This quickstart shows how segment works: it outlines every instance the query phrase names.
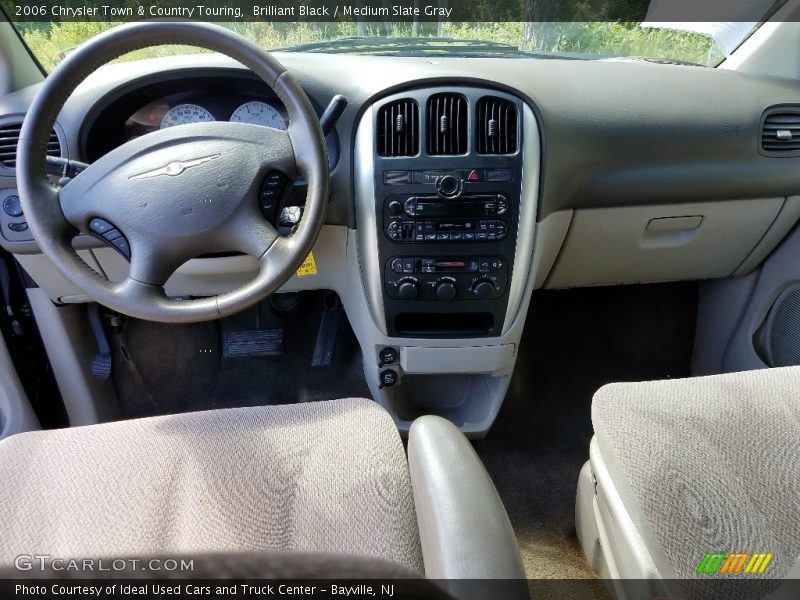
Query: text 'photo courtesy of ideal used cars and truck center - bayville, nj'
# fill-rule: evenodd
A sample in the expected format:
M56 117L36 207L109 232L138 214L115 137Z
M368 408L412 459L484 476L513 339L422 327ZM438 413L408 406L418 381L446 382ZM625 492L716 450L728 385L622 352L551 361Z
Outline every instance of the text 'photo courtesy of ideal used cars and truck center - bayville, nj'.
M428 600L800 600L800 0L0 0L0 599L33 600L138 598Z

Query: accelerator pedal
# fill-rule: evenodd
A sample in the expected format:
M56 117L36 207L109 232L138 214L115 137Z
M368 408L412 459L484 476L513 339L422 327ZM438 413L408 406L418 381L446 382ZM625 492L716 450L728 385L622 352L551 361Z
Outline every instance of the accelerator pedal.
M278 356L284 354L283 329L265 330L225 331L223 342L223 358L238 358L260 356Z
M91 361L90 368L91 375L97 379L104 380L110 377L112 369L112 357L109 343L104 330L98 304L92 303L88 305L88 317L91 329L98 349L98 353L94 355Z
M331 366L337 337L342 316L344 312L338 296L333 293L326 293L324 297L324 306L317 335L311 366L316 367Z

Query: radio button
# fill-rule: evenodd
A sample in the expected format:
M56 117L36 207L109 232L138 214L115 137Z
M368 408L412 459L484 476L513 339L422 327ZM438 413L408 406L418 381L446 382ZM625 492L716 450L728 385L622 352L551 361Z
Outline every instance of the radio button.
M408 274L414 273L415 269L415 258L402 258L402 269L403 273Z
M463 236L464 241L475 241L476 237L476 233L464 233Z
M457 197L462 193L463 187L463 182L460 178L460 174L456 175L445 175L436 180L436 190L440 197L448 199L452 199Z
M464 234L460 233L451 233L450 236L450 240L453 241L462 241L463 237Z
M388 225L387 233L391 240L397 241L401 240L402 236L402 231L401 226L399 221L393 221Z
M393 272L398 273L403 273L403 259L397 257L390 260L390 268Z
M496 230L497 240L501 240L505 238L507 234L507 227L505 221L498 221L496 226Z
M388 207L389 213L395 215L400 214L403 210L403 206L398 200L394 200L389 203Z
M496 206L497 206L496 210L496 214L501 215L505 214L508 209L508 203L507 199L503 196L498 196Z
M436 234L436 240L439 241L449 241L450 239L450 234L448 233L441 233L441 232Z

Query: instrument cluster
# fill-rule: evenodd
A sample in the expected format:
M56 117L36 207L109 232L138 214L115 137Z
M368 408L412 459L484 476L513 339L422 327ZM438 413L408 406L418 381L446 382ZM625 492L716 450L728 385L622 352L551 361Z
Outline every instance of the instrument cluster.
M159 129L185 124L210 121L225 121L247 123L284 130L287 126L287 119L284 108L272 102L258 99L223 97L191 98L190 99L173 96L153 101L142 107L129 117L125 122L126 140L130 140Z

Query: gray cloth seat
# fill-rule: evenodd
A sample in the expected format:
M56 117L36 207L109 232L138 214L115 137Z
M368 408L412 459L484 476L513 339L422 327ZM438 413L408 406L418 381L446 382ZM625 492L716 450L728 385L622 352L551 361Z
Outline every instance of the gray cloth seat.
M469 442L454 425L437 417L423 417L412 425L409 441L410 466L391 416L376 404L366 399L346 399L327 402L208 411L14 435L0 442L0 564L8 565L20 553L70 557L111 557L196 554L207 552L287 551L362 556L386 560L431 577L464 577L470 571L480 577L524 577L518 551L503 505ZM493 525L488 532L472 522L477 510ZM448 474L451 469L474 482L466 490ZM454 553L442 540L462 541L467 554ZM441 500L451 511L447 520L442 517ZM459 501L457 493L471 495Z
M691 582L708 580L708 573L696 572L706 553L773 554L764 572L748 577L774 581L794 573L800 554L800 368L795 367L665 381L611 384L600 389L593 398L592 418L595 434L590 450L590 459L580 474L575 522L588 562L606 578L686 580L676 592L701 597ZM736 598L736 590L727 589L724 597Z

